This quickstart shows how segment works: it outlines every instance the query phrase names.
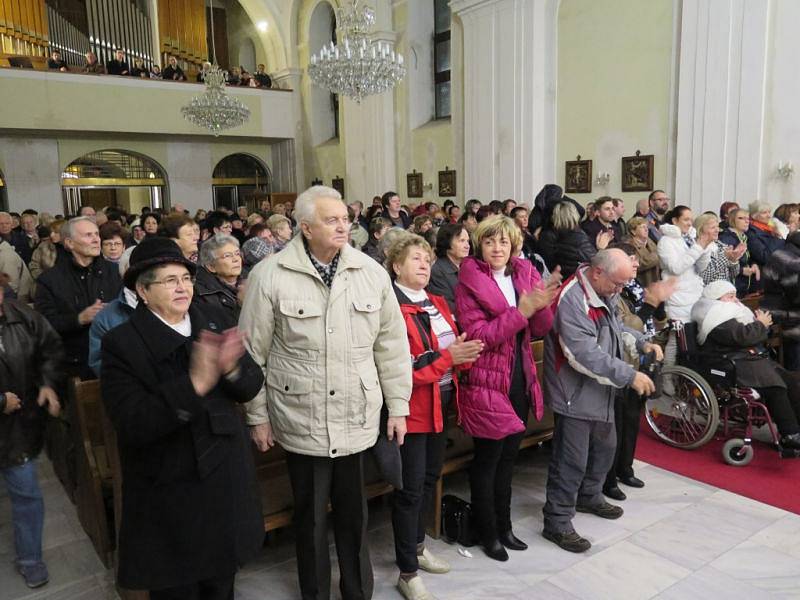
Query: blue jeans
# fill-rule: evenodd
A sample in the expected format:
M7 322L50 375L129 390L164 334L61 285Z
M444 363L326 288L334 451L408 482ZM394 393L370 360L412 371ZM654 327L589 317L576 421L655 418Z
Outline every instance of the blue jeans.
M21 465L1 470L11 500L17 560L20 565L32 566L42 562L42 538L44 515L44 503L37 475L37 465L34 460L30 460Z

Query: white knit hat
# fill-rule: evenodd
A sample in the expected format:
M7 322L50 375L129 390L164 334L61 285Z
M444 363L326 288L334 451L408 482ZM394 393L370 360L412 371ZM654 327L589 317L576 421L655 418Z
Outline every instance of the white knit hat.
M703 291L703 297L713 300L717 300L728 293L735 293L736 289L734 285L728 281L724 280L718 280L708 284Z

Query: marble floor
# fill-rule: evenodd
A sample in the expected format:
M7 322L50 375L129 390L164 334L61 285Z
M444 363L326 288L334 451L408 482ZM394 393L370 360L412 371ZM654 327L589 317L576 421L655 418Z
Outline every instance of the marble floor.
M452 563L452 572L446 575L423 575L429 591L438 599L610 599L617 600L658 599L800 598L800 516L640 463L635 472L648 483L643 490L626 490L625 515L615 522L580 513L575 519L575 529L593 542L592 550L582 556L565 552L540 537L548 451L532 449L521 454L516 473L513 506L516 534L531 545L527 552L512 553L508 563L490 561L478 548L470 549L471 557L460 554L458 547L431 540L429 548ZM78 522L76 513L48 466L43 463L41 477L46 499L45 556L51 572L51 584L35 592L27 589L12 568L13 548L9 501L0 485L0 600L24 599L103 600L116 597L111 574L103 568ZM260 556L237 577L237 600L285 600L298 598L292 536L286 530L273 537ZM388 502L378 500L371 505L370 542L375 572L375 600L397 600L401 598L394 586L397 575L393 562L393 545ZM468 487L463 473L446 478L446 491L468 499Z

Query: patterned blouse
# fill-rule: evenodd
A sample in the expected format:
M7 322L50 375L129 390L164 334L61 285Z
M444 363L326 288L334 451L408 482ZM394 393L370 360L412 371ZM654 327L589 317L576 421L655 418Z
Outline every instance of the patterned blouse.
M724 280L733 283L740 270L739 260L731 262L725 254L727 246L718 240L714 242L717 246L706 269L700 275L705 285L720 280Z

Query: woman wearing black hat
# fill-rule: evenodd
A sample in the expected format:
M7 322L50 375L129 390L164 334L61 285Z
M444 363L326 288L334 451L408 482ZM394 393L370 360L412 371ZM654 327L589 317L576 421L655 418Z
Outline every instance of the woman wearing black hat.
M124 284L135 291L141 301L129 321L110 331L103 339L101 383L104 403L117 432L123 478L123 508L119 539L119 563L118 582L123 588L149 590L152 600L163 598L233 599L234 572L260 549L264 534L253 462L246 433L235 404L250 401L263 386L263 373L245 351L238 330L220 331L220 320L205 308L192 305L195 264L184 257L176 244L167 238L146 239L133 251Z

